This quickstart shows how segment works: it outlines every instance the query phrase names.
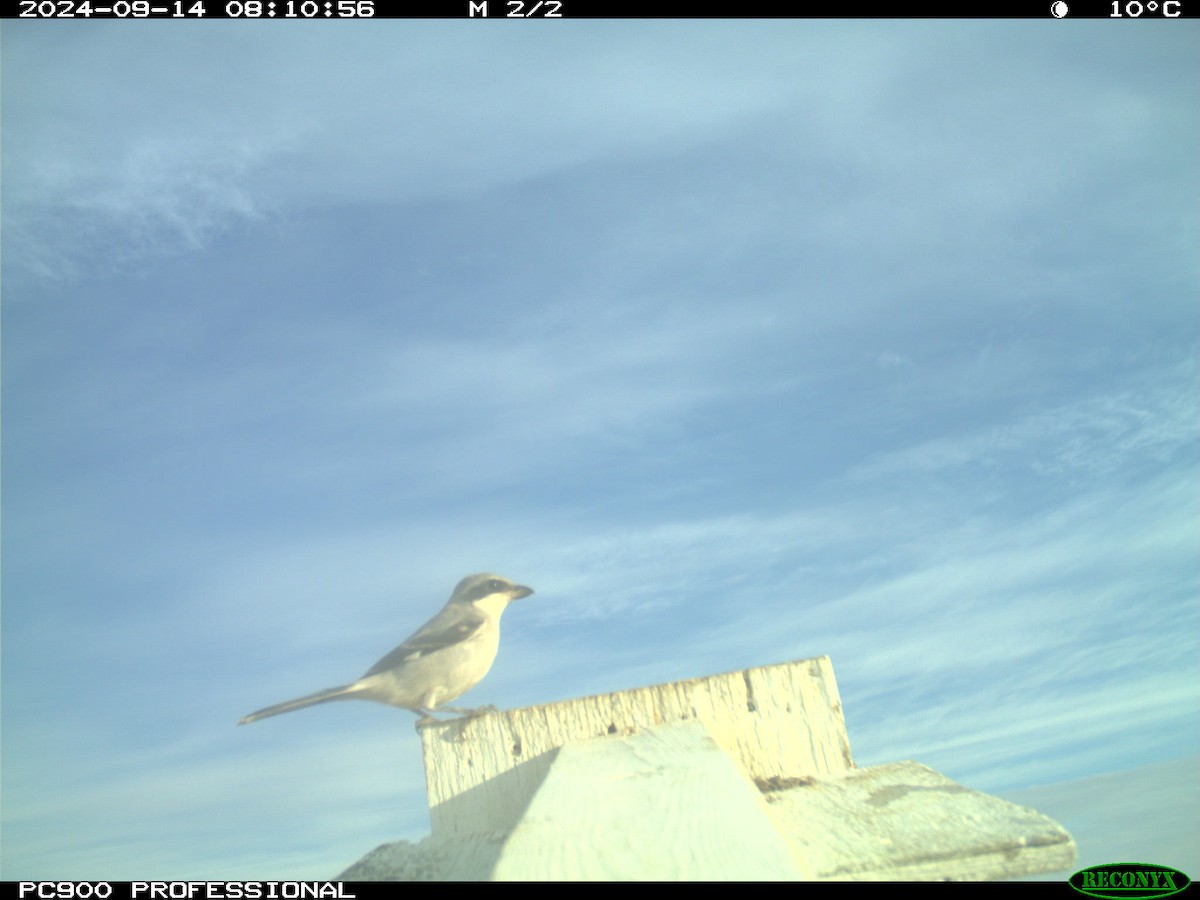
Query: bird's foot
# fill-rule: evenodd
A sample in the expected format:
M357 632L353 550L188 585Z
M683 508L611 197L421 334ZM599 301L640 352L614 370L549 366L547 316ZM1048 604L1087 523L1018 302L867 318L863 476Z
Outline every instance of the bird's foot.
M423 728L433 724L439 723L443 721L432 714L432 710L424 708L418 708L411 710L420 715L415 724L416 729L419 731Z
M451 712L468 719L477 718L497 711L495 706L490 704L485 706L476 708L469 709L448 707L440 707L439 711Z

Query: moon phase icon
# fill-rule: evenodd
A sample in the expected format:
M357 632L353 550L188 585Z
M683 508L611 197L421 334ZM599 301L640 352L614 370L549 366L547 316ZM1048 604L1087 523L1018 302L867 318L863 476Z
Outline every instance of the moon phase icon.
M1069 10L1068 4L1062 1L1064 0L1056 0L1050 8L1050 13L1056 18L1063 18L1068 14Z

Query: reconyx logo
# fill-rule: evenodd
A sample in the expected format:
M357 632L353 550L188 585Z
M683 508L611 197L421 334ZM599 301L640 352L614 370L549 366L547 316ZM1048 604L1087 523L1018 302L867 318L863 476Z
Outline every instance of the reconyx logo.
M1078 891L1090 897L1125 900L1129 898L1155 898L1166 897L1181 891L1190 884L1190 879L1184 873L1172 868L1153 864L1135 863L1116 863L1094 866L1081 870L1070 877L1069 884Z

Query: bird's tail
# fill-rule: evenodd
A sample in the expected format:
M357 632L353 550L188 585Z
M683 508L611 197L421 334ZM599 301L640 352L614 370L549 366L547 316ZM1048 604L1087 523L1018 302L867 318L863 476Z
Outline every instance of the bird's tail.
M363 688L360 684L354 683L324 690L302 697L270 706L252 713L239 720L238 725L244 725L265 718L285 713L317 704L338 700L354 698Z

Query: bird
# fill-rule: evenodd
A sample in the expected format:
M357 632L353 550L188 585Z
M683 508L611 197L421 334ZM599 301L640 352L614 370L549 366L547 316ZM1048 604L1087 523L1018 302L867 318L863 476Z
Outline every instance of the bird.
M479 683L490 670L498 650L500 617L510 602L532 595L535 591L494 573L477 573L463 578L454 589L446 605L410 637L379 660L359 680L267 707L242 717L239 726L324 702L351 699L370 700L404 708L419 714L418 726L437 720L434 711L473 716L487 710L469 710L443 706Z

